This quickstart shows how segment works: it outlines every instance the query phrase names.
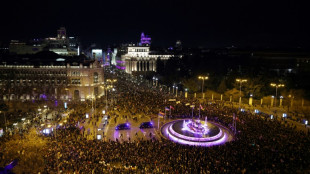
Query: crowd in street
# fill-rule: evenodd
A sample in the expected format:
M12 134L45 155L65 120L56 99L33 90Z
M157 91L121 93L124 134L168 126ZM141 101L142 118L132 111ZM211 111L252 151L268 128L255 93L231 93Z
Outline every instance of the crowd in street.
M310 142L309 138L304 133L295 131L294 128L285 127L278 122L268 121L246 113L240 116L239 130L236 136L236 140L223 145L206 148L180 145L165 139L142 141L134 141L121 143L112 141L105 142L96 140L88 141L82 136L77 128L71 128L57 131L57 141L52 137L51 146L47 147L45 172L52 173L57 171L57 164L59 170L65 173L135 173L140 172L163 173L270 173L303 173L309 170L309 153L308 146ZM228 121L225 116L218 116L224 122Z
M228 127L232 127L233 114L236 113L237 127L237 132L235 136L235 140L220 146L208 147L210 148L188 146L177 144L163 138L141 141L139 140L127 141L121 143L109 140L107 141L87 140L81 135L79 130L75 128L59 131L57 142L53 139L53 145L47 149L45 172L52 173L57 171L57 164L59 165L58 170L63 172L74 173L138 173L143 172L148 173L254 173L303 173L309 171L310 157L310 153L308 147L310 140L306 133L298 131L293 126L280 121L270 119L269 115L263 114L255 114L247 111L241 112L234 108L225 106L221 103L201 103L197 100L190 100L180 99L182 104L174 104L171 113L171 117L178 118L192 118L192 108L183 104L189 102L197 107L201 105L203 109L194 109L193 115L198 116L200 111L201 117L208 116L208 120L219 122ZM120 110L124 110L128 111L128 117L135 117L136 114L145 113L143 114L156 115L166 107L170 108L169 99L169 94L141 83L134 82L131 80L120 80L117 84L118 95L116 107ZM55 154L59 154L57 159Z
M75 110L71 114L66 127L59 128L52 136L44 137L50 141L43 151L45 164L43 173L57 173L57 171L64 173L178 173L299 173L310 173L310 153L309 149L310 141L310 136L303 132L296 130L296 127L285 122L274 119L263 113L255 114L248 111L241 112L235 108L226 106L221 102L201 103L196 99L179 99L180 103L169 103L170 96L168 89L161 87L155 88L152 84L126 77L114 75L118 80L116 84L115 104L109 104L109 108L114 108L125 111L127 117L135 117L140 114L156 117L159 111L163 112L166 106L172 111L167 113L167 117L174 118L191 118L192 114L197 118L200 114L203 119L207 116L208 120L220 123L232 129L233 114L236 114L237 129L234 140L223 145L204 148L177 144L164 138L160 138L148 140L134 140L121 142L109 140L105 141L99 140L89 140L83 136L83 131L75 123L83 119L86 111L84 108L89 107L89 103L71 105ZM186 103L195 104L195 109L190 108Z

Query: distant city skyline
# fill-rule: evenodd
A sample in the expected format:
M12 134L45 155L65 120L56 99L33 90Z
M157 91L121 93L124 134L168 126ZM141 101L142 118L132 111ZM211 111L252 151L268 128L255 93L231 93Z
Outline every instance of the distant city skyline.
M84 45L95 43L105 47L109 45L132 42L137 44L142 31L152 37L152 44L156 46L173 46L178 39L186 46L225 47L229 46L244 47L251 46L256 47L309 47L310 43L309 26L306 5L301 3L286 1L281 1L281 3L271 2L266 3L262 1L254 2L241 1L235 2L211 2L207 3L202 1L173 1L169 2L163 1L139 1L131 2L127 1L107 2L100 1L96 2L79 3L71 1L61 2L53 1L53 3L43 4L42 2L33 0L19 3L9 2L4 5L0 11L2 18L2 26L0 29L0 41L21 40L36 38L42 38L58 34L54 31L60 27L66 27L67 31L70 36L79 36Z

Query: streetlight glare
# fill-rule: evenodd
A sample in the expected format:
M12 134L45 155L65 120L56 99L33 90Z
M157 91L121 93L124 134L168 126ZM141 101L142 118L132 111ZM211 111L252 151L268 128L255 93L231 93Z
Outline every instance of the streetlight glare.
M277 103L277 92L278 94L277 89L285 86L284 84L280 84L272 83L270 84L273 88L274 86L276 90L275 102L275 106L277 106L276 101Z
M247 79L236 79L237 82L247 82Z
M198 79L202 80L202 88L201 86L202 92L202 97L204 100L204 95L203 91L204 85L204 80L208 80L208 76L199 76Z
M207 80L208 78L208 76L199 76L198 79Z
M270 85L273 87L278 87L276 88L280 87L284 87L286 85L282 84L271 83Z
M237 80L235 81L240 83L239 97L239 109L241 106L241 101L242 103L241 94L242 83L247 82L247 79L235 79ZM252 97L252 96L251 95L251 97Z

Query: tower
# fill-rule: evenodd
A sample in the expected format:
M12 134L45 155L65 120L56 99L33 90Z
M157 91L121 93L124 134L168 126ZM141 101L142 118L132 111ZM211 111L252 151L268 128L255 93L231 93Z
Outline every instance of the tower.
M66 31L65 27L59 27L61 28L57 30L57 38L60 39L66 39Z
M143 45L150 45L151 43L151 38L147 35L143 34L145 33L143 31L141 34L140 44Z

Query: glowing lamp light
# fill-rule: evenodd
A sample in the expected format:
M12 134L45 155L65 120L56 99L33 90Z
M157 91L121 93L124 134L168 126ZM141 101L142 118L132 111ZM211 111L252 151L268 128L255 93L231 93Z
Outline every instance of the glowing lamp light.
M305 125L309 124L308 123L308 120L305 120Z
M272 115L269 117L272 119L275 117Z
M283 118L286 118L287 116L287 114L285 113L283 113Z
M44 108L47 108L47 105L44 105Z
M43 132L45 134L49 134L50 133L50 129L44 129Z
M104 109L102 112L104 115L106 113Z
M273 98L274 98L274 96L270 96Z
M102 136L101 135L97 135L97 140L101 140L102 138Z
M17 126L17 123L15 123L12 125Z
M241 107L241 112L244 112L246 110L242 108Z
M23 118L20 120L25 121L25 118Z
M86 118L89 118L89 114L87 112L86 114Z
M67 102L64 103L64 108L67 109Z

